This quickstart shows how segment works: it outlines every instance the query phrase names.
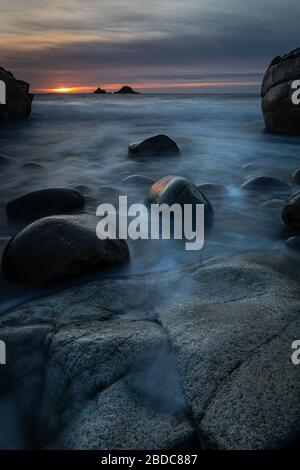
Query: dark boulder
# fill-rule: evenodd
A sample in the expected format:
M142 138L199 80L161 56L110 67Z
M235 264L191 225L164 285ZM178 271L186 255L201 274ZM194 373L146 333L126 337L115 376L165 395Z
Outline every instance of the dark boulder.
M281 57L276 57L269 66L264 77L261 90L262 102L262 108L266 129L272 132L290 134L300 134L300 105L293 104L292 99L292 95L295 91L291 86L294 80L300 80L300 48L299 48Z
M282 192L290 190L290 186L286 183L278 178L265 176L261 176L252 178L244 183L241 187L242 189L250 191L277 191Z
M90 186L89 186L85 184L79 184L73 187L73 189L74 189L82 194L90 194L91 190Z
M147 186L152 185L155 181L154 179L144 175L133 174L133 175L128 176L123 179L123 183L128 184L139 185L143 186Z
M104 95L102 94L107 94L107 91L99 87L92 93L95 94L100 94Z
M170 206L176 203L181 205L182 207L186 204L191 204L195 207L198 204L203 204L205 212L205 223L209 225L212 223L214 214L213 207L203 193L195 185L185 178L180 176L166 176L154 183L151 187L145 201L148 206L152 204L166 204Z
M16 163L16 160L4 155L0 155L0 167L2 167L11 166L11 165Z
M46 169L47 168L43 165L37 162L31 161L27 162L26 162L21 165L22 170L28 170L32 172L44 172Z
M197 185L197 187L201 192L205 194L214 196L215 195L223 195L227 193L228 192L226 188L226 187L221 184L211 183L202 183L204 184Z
M294 171L292 175L292 183L296 185L300 185L300 169L298 169Z
M6 215L9 220L20 221L32 221L46 216L63 214L81 209L84 206L85 200L81 193L76 190L68 188L51 188L33 191L9 201L6 207Z
M283 199L273 199L266 201L259 206L263 209L268 209L273 210L282 209L283 206L285 202Z
M21 80L17 80L11 72L5 70L4 68L0 67L0 81L4 82L6 90L6 103L0 105L0 120L4 120L14 118L23 118L28 117L31 113L31 104L33 99L33 95L29 93L29 84Z
M15 281L27 283L33 282L54 281L64 280L95 269L102 269L112 268L128 262L130 258L129 250L126 242L122 240L98 240L96 233L97 218L93 216L83 215L79 216L58 216L41 219L31 224L10 240L4 251L2 261L2 269L5 276Z
M293 194L286 202L282 210L282 219L285 224L286 225L291 228L298 231L300 230L300 192L296 192L298 193Z
M128 152L129 156L135 155L142 156L165 156L177 154L180 154L180 151L175 141L174 141L169 137L165 135L161 134L162 135L157 135L140 142L131 144L128 148Z
M119 90L114 93L117 94L140 94L134 90L129 86L124 86Z

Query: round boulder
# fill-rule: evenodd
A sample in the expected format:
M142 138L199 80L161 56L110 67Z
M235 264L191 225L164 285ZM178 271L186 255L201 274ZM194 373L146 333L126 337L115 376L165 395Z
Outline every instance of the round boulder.
M285 192L290 190L290 186L286 183L278 178L265 176L261 176L252 178L244 183L241 187L242 189L250 191L276 191Z
M126 177L123 179L123 183L128 184L138 185L145 186L149 185L154 183L156 181L152 178L144 175L133 174L135 175L130 175Z
M0 120L5 120L15 118L23 118L28 117L31 113L31 104L33 99L33 95L29 93L29 84L23 81L16 79L12 73L0 67L0 80L5 84L6 98L6 103L0 105Z
M212 224L214 212L212 206L203 193L195 185L185 178L180 176L173 176L169 175L160 179L152 185L145 201L148 206L152 204L166 204L170 206L176 203L181 205L182 207L186 204L190 204L195 207L198 204L204 204L205 220L206 224Z
M14 221L32 221L46 216L63 214L81 209L85 203L85 199L79 192L74 189L66 188L49 188L31 192L9 201L6 207L6 214L8 219Z
M299 48L281 57L276 57L271 63L267 70L263 80L261 92L262 100L262 108L266 129L272 132L290 134L300 134L300 106L293 103L292 96L295 91L292 87L293 81L300 79L300 48Z
M204 184L197 185L197 187L202 193L213 196L214 195L223 195L227 193L228 192L226 188L226 187L221 184L211 183L202 183Z
M295 185L300 185L300 169L298 169L294 171L292 175L292 183Z
M31 224L10 240L4 251L2 259L2 269L5 276L13 280L26 283L65 280L95 269L107 269L129 262L130 255L127 243L122 240L98 240L96 233L97 218L93 216L83 215L79 216L58 216L41 219Z
M291 228L295 230L300 230L300 192L296 192L298 193L293 194L286 202L283 208L282 213L282 219L285 224L286 225Z
M44 172L46 169L46 167L38 162L30 161L31 162L26 162L22 164L21 168L23 169L21 170L28 170L32 172Z
M286 242L287 247L292 250L296 251L300 253L300 236L294 236L290 238L289 238Z
M135 155L142 156L165 156L177 154L180 154L180 151L175 141L169 137L161 134L162 135L157 135L140 142L131 144L128 148L128 152L129 156Z

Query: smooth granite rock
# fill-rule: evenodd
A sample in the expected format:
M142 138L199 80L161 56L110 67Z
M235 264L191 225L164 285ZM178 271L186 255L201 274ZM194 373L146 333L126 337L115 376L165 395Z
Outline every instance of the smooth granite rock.
M282 448L298 435L300 418L300 369L291 362L291 343L300 337L300 318L299 280L290 272L284 256L259 253L197 262L180 270L128 279L99 280L21 305L0 318L0 337L7 342L9 359L2 376L2 400L15 400L16 419L14 423L16 432L22 430L28 435L28 422L35 430L31 448L106 449L261 449ZM23 448L27 445L18 434L10 446ZM12 428L9 435L15 435Z
M283 222L289 227L299 232L300 228L300 192L297 192L290 196L288 200L285 203L282 210L282 214L281 214Z
M292 183L296 185L300 185L300 169L297 169L293 172L292 177Z
M240 187L244 190L251 191L262 191L287 192L290 190L290 186L285 182L278 178L267 176L260 176L249 179Z
M65 188L49 188L30 192L9 201L6 207L6 215L9 220L18 221L32 221L47 216L65 214L81 209L85 205L85 200L81 193L75 189Z
M179 155L180 151L175 141L169 137L161 134L149 138L143 141L129 145L128 150L128 156L166 156Z
M190 204L195 208L197 204L204 204L204 210L205 222L208 226L212 223L214 215L213 207L205 196L198 188L198 187L184 177L168 175L155 182L150 188L145 201L148 206L152 204L166 204L171 207L174 204L178 204L183 208L185 204Z

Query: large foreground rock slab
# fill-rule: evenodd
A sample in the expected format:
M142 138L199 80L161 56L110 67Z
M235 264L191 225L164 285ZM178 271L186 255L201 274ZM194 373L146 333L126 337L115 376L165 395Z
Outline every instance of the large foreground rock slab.
M267 130L278 133L296 134L300 134L300 106L292 103L292 95L295 90L291 88L293 81L300 79L300 48L299 48L281 57L276 57L271 63L267 70L263 80L261 92L262 100L262 109L266 127Z
M33 99L33 95L29 93L29 84L21 80L17 80L11 72L5 70L4 68L0 67L0 80L5 83L6 93L6 104L0 105L0 120L4 119L5 120L12 118L23 118L28 117L31 113L31 104Z
M35 431L31 447L80 448L97 449L154 448L165 449L190 447L228 449L264 449L284 447L299 432L300 412L300 367L292 364L292 342L300 337L299 300L299 281L289 271L287 261L280 256L260 253L206 261L202 265L197 262L178 271L156 274L129 279L100 280L25 304L2 316L0 322L0 338L7 343L8 365L2 369L3 398L17 412L16 425L29 435L28 414ZM13 448L25 446L22 436L17 435L16 441L9 444Z

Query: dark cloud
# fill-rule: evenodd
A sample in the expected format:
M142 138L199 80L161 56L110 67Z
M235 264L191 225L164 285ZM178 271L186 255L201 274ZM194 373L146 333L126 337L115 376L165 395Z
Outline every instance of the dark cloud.
M6 39L3 55L6 66L21 72L36 83L37 76L44 79L46 74L71 74L80 71L82 84L103 76L107 80L113 80L117 70L120 78L127 77L133 80L146 80L152 77L172 77L183 80L219 77L223 79L258 80L263 70L274 56L299 46L298 19L300 11L300 3L293 0L282 2L278 0L253 0L247 3L237 0L213 0L209 3L203 1L153 0L152 4L143 0L119 0L103 1L87 0L84 4L83 11L79 11L80 2L63 0L59 3L65 16L58 16L53 9L49 14L21 16L16 9L10 13L15 27L16 38L26 34L47 36L42 47L34 47L30 50L13 46ZM57 37L52 38L51 31L56 31ZM72 4L79 10L71 10Z

